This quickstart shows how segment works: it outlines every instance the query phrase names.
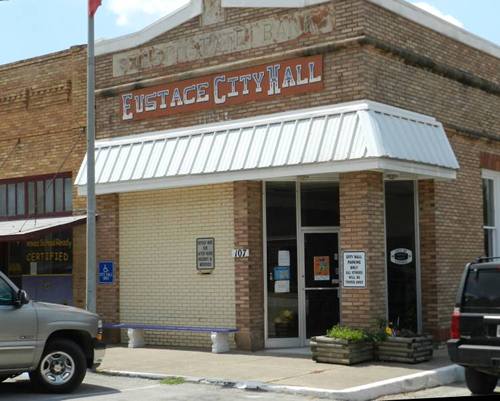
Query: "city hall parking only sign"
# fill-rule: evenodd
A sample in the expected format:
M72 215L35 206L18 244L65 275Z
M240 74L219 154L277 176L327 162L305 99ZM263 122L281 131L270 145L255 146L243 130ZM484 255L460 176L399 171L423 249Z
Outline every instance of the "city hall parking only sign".
M365 252L359 251L344 251L343 266L343 288L366 288L366 256Z

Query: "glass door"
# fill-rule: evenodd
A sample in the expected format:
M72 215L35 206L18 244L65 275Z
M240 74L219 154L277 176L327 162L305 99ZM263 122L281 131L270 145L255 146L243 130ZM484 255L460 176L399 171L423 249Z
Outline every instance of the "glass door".
M339 246L338 235L340 222L339 203L339 183L334 181L316 181L304 182L300 181L278 182L265 183L265 242L265 317L266 348L307 346L307 339L312 336L325 334L327 329L339 322Z
M304 325L303 333L305 334L304 343L313 336L324 335L328 329L339 322L339 271L338 232L303 232L303 256L304 260L303 271L304 307Z

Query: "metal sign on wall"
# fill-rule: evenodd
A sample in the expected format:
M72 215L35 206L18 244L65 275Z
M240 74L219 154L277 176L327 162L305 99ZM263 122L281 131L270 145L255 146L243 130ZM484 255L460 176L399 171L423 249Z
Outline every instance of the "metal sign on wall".
M214 238L196 238L196 253L197 251L196 265L197 269L201 272L211 272L215 267L214 244Z
M397 248L399 249L395 249L390 252L390 259L392 263L398 265L403 266L412 263L413 259L413 253L410 249L402 248Z
M361 251L344 251L343 268L343 287L348 288L366 288L366 256L365 252Z
M122 94L121 99L121 115L123 120L128 121L141 120L184 112L191 112L256 101L272 100L278 97L322 90L324 86L323 77L323 55L296 58L228 72L220 73L182 81L155 86Z

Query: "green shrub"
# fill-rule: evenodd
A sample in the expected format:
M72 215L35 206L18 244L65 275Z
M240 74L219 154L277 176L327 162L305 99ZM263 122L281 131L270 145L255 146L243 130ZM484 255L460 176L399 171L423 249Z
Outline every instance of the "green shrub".
M387 339L388 335L384 330L379 329L377 330L368 332L367 334L371 342L381 342Z
M327 330L326 336L331 338L347 340L348 341L355 342L370 341L370 337L365 331L358 329L354 329L346 326L336 325L331 328L332 329Z

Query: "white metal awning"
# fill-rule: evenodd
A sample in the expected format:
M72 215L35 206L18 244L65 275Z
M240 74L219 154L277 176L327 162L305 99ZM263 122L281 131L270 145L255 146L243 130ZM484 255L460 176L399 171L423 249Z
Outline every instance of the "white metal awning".
M53 231L60 230L71 227L75 225L84 223L86 219L86 215L81 216L71 216L47 218L33 218L20 220L4 221L0 222L0 242L3 241L22 240Z
M459 166L441 123L434 118L367 100L344 104L289 112L168 131L158 132L97 141L95 151L96 193L100 194L210 184L240 180L256 180L305 175L371 170L407 173L420 177L454 179ZM75 180L81 194L86 194L86 157Z

